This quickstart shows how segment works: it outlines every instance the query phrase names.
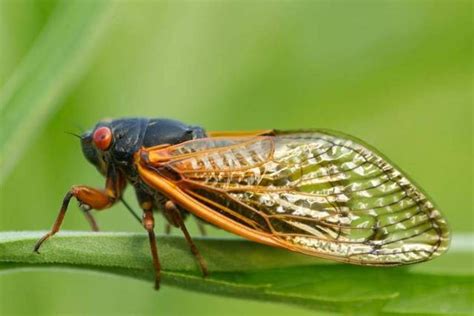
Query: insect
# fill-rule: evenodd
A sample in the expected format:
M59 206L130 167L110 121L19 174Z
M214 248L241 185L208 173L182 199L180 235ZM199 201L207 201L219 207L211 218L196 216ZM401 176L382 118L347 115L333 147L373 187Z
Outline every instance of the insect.
M142 224L148 233L155 274L155 289L160 285L160 264L154 230L154 210L162 213L169 224L181 229L205 277L208 273L206 264L186 228L184 220L189 213L213 225L253 241L276 247L346 263L376 266L394 266L425 261L438 256L447 250L450 238L446 220L427 195L401 171L374 149L355 138L339 133L323 130L284 131L268 130L249 132L207 132L201 128L166 119L125 118L100 122L90 131L80 136L83 154L106 178L104 190L85 186L74 186L67 192L56 220L51 230L37 242L34 249L38 251L43 242L59 230L71 198L75 197L82 206L93 228L97 227L89 209L105 210L120 200L127 183L132 185L143 213Z

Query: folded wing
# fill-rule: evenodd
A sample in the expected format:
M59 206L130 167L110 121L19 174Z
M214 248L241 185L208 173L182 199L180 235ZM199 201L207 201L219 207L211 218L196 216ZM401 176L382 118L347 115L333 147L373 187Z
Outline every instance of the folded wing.
M389 161L361 142L350 137L323 131L303 132L275 132L271 135L259 136L214 137L196 140L148 152L148 163L158 170L166 170L176 176L169 178L185 194L208 209L258 233L270 235L280 246L291 250L344 262L371 265L397 265L424 261L439 255L447 249L449 242L449 234L446 222L439 211L420 189Z

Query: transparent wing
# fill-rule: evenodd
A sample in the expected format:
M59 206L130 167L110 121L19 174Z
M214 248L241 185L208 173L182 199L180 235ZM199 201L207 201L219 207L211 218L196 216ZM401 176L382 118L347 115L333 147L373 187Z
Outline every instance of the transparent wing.
M147 161L162 175L167 176L186 194L215 212L256 232L270 235L284 248L335 260L358 264L375 265L396 265L425 261L444 252L449 245L449 234L445 219L423 192L399 170L383 157L361 142L350 137L323 131L304 132L276 132L269 136L223 137L200 139L169 147L149 151Z

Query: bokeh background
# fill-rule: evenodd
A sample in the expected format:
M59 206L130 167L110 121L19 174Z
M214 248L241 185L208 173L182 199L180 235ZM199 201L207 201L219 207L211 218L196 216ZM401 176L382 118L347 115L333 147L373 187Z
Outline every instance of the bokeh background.
M103 4L100 23L81 39L89 45L88 52L64 95L47 115L36 110L38 123L24 151L13 156L17 162L0 187L0 231L45 230L51 226L64 193L73 184L103 185L103 178L83 159L77 139L63 131L79 132L92 126L101 118L131 116L167 117L202 126L210 130L328 128L355 135L379 149L409 174L432 196L448 219L455 234L473 232L473 180L472 5L470 1L186 1L120 1ZM156 294L148 283L115 277L66 271L32 271L0 275L0 315L38 314L101 315L135 314L172 315L311 315L308 311L289 306L211 296L168 287ZM0 92L6 88L51 21L61 16L65 4L57 1L0 0ZM96 214L102 229L109 231L142 231L120 204L112 209ZM88 230L88 225L73 203L63 227L69 230ZM8 151L2 152L2 163L11 157ZM132 192L127 192L128 200L136 206ZM1 123L0 133L10 132ZM50 58L56 58L52 44ZM213 235L225 234L212 230ZM80 23L80 17L70 23Z

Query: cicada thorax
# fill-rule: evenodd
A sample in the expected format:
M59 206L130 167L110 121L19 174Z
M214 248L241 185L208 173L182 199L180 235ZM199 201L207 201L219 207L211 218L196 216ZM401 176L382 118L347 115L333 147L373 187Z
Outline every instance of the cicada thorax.
M155 150L168 147L174 144L179 144L191 140L200 138L206 136L205 131L199 127L186 125L180 122L164 119L150 119L147 123L139 143L139 148L146 148ZM149 160L141 153L144 153L137 148L133 153L133 157L130 164L126 165L130 183L135 187L137 195L139 201L151 199L153 204L153 209L163 215L171 225L176 226L177 224L175 219L170 217L168 213L164 212L164 204L169 200L161 192L143 182L137 171L136 165L138 161L145 161ZM149 168L153 168L155 172L161 176L174 181L178 181L182 177L167 165L155 165L157 166L148 165ZM179 209L182 219L186 219L190 213L181 208Z

